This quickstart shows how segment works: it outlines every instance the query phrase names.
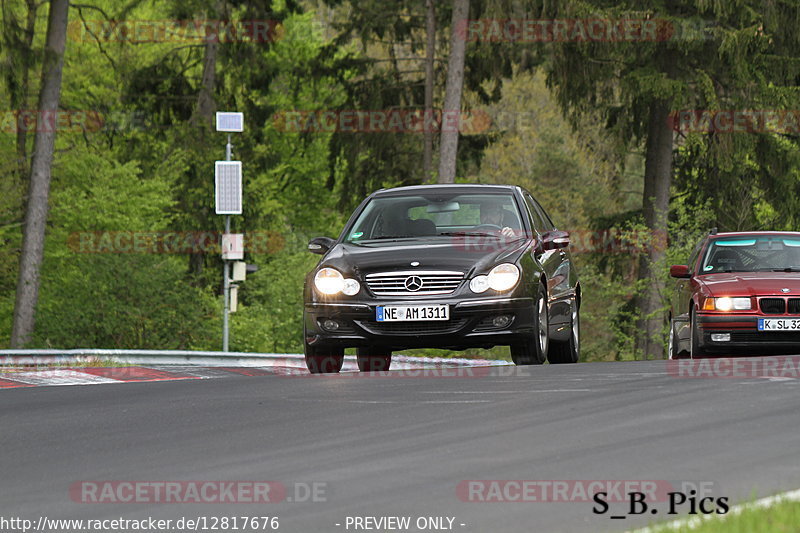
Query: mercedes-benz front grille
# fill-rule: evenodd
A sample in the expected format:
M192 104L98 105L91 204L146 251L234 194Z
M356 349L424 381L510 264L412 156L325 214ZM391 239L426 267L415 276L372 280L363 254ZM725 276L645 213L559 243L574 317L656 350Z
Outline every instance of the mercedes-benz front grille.
M368 287L377 296L413 296L418 295L422 296L451 294L457 288L464 278L464 272L448 271L403 271L399 272L388 272L368 274L366 280Z

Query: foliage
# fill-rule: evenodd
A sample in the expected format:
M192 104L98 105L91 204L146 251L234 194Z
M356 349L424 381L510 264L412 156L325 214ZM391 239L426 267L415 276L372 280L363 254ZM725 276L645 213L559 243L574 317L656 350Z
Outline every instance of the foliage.
M640 236L647 109L653 99L672 98L674 109L798 109L800 62L795 7L788 2L681 2L472 0L470 19L660 17L684 32L667 42L468 43L463 111L492 118L489 128L463 132L459 144L458 181L519 184L531 190L561 227L586 234L611 229ZM366 0L127 2L92 0L73 5L70 22L217 18L271 20L280 23L274 41L219 43L214 94L216 109L244 111L246 132L232 136L234 158L244 161L244 214L233 218L233 231L268 236L269 245L245 256L260 269L239 286L239 311L231 316L231 349L295 353L301 349L303 279L318 258L306 252L307 239L320 235L337 236L354 206L376 188L422 182L423 135L415 133L319 131L287 131L283 118L292 111L418 109L423 107L425 2ZM203 42L134 42L122 39L73 38L67 44L61 107L68 113L92 112L104 118L100 123L86 122L58 133L35 346L217 349L220 344L222 262L214 250L193 254L81 253L74 248L75 235L100 232L220 231L225 220L213 212L213 163L224 156L225 137L195 119L206 50ZM668 291L667 264L684 262L693 244L713 225L723 230L798 229L800 205L800 135L796 132L711 133L676 132L669 226L670 245L657 272ZM583 351L587 360L632 359L635 354L638 253L576 253L583 289ZM0 139L0 346L9 339L26 183L17 176L17 139L5 120ZM13 109L20 99L21 65L30 69L29 96L37 94L46 9L37 10L32 55L20 39L27 14L24 0L4 0L1 64L8 67L0 81L0 109ZM442 105L451 6L437 2L437 42L434 107ZM506 348L479 354L507 358Z

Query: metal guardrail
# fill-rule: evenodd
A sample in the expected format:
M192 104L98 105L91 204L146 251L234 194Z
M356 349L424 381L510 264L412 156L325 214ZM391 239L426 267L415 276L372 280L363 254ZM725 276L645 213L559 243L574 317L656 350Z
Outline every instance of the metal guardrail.
M178 350L128 350L106 349L6 349L0 351L0 365L47 365L51 364L88 363L99 361L110 361L126 364L190 365L205 366L272 366L305 367L304 354L288 354ZM511 364L505 361L480 359L417 357L394 355L392 368L403 368L409 365L417 368L421 365L428 366L478 366ZM346 356L345 361L355 364L355 356Z

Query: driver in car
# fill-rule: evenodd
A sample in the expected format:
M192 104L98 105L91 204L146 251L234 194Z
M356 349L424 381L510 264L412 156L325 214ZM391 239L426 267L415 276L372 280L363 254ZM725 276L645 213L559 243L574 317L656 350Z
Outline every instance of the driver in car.
M487 224L497 226L502 236L508 238L512 238L516 236L516 232L505 222L505 216L507 212L503 207L501 203L492 201L481 203L480 210L480 221L481 225Z

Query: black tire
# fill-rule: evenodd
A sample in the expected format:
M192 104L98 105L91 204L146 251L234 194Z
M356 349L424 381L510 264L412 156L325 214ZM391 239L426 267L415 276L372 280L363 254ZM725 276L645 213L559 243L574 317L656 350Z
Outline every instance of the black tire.
M305 361L309 372L313 374L332 373L337 373L341 370L344 360L344 348L339 348L320 346L311 346L304 342Z
M383 349L357 348L357 361L359 370L363 372L374 371L389 371L391 364L391 359L392 355L390 350Z
M698 326L696 317L696 313L692 312L690 320L691 322L691 346L690 357L695 358L704 356L706 353L704 349L700 345L700 332Z
M547 358L549 343L549 319L546 293L543 286L539 285L537 296L534 306L534 318L537 331L535 335L530 338L520 342L512 344L510 348L512 360L516 365L536 365L543 364Z
M572 305L572 310L570 336L569 341L551 341L547 355L547 358L550 364L565 364L578 363L580 356L580 318L579 305L576 300Z

